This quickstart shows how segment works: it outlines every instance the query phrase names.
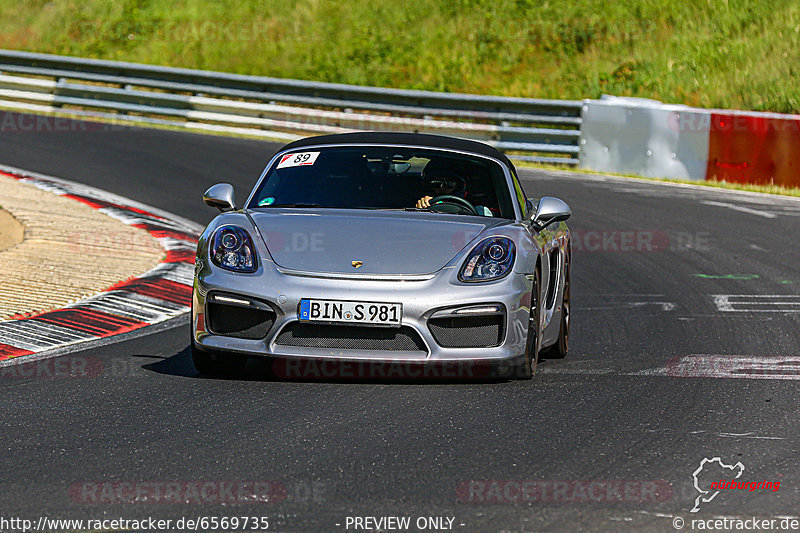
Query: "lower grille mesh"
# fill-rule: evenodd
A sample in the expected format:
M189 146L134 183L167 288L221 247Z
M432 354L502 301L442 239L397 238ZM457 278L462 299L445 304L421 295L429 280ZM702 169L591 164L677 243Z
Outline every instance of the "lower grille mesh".
M271 311L241 307L209 302L207 306L207 314L208 326L211 333L237 338L255 340L264 338L275 321L275 314Z
M448 348L468 348L497 346L502 342L504 318L501 314L484 316L449 317L435 318L428 320L428 326L435 340L440 346Z
M286 326L278 336L275 342L280 345L315 348L365 350L405 351L428 351L419 335L411 327L389 328L309 324L293 322Z

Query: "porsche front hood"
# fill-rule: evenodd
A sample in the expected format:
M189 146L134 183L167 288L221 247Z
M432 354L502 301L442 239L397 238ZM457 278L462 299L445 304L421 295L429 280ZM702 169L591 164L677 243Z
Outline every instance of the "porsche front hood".
M256 224L274 261L281 267L305 272L326 273L396 275L428 274L440 270L472 239L489 226L504 222L499 219L487 218L485 223L476 217L414 212L329 209L274 208L248 212Z

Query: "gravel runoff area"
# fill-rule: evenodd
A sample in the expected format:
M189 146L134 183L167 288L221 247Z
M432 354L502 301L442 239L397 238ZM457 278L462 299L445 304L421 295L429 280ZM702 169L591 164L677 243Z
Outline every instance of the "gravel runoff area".
M141 274L155 267L165 255L158 242L145 230L129 226L79 201L42 190L32 185L4 176L0 176L0 204L6 212L0 211L0 320L23 316L60 308L97 293L119 282Z

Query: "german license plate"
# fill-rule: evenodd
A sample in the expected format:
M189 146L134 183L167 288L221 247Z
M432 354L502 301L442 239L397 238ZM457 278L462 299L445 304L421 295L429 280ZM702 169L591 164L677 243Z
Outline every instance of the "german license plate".
M391 326L401 326L402 312L402 303L386 303L351 301L344 301L309 299L301 299L298 315L299 321L346 323Z

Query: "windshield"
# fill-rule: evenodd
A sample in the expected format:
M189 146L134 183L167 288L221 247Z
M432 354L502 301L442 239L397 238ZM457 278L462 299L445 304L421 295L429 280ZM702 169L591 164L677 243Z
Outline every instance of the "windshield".
M499 163L479 157L438 150L381 146L375 147L347 146L313 149L304 149L281 156L273 165L253 196L249 208L306 207L365 209L406 209L514 219L515 215L505 176Z

